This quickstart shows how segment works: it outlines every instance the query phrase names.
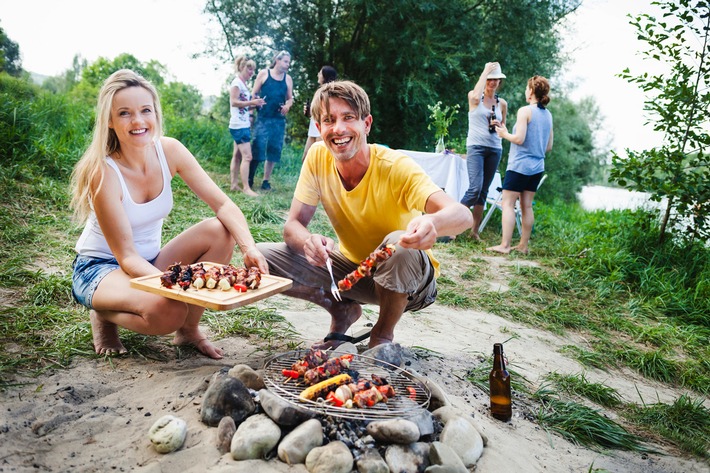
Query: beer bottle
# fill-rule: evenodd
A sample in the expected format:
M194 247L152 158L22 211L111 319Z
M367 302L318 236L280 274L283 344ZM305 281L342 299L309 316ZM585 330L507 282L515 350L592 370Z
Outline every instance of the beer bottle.
M496 120L495 107L495 103L492 107L490 114L488 118L488 128L490 133L496 133L495 125L492 122Z
M495 418L504 421L510 421L512 414L510 377L505 365L503 354L503 347L501 343L494 343L494 355L493 368L490 373L489 377L490 393L490 401L491 415Z

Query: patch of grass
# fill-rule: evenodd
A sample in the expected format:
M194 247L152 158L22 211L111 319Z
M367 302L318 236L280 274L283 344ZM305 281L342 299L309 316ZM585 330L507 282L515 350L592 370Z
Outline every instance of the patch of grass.
M600 369L605 371L608 370L609 365L607 357L595 351L586 350L574 345L566 345L561 348L560 352L572 357L584 366Z
M290 323L273 308L263 308L254 305L241 307L237 309L216 314L207 310L202 320L216 335L218 339L230 336L248 336L253 335L265 340L271 345L280 344L285 340L295 339L299 335Z
M595 403L605 407L615 407L621 404L622 400L617 390L603 384L590 382L587 378L585 373L569 374L561 374L553 371L544 378L559 390L563 391L570 395L583 397Z
M474 305L471 299L463 293L462 295L460 288L453 290L438 288L437 302L444 305L460 308L472 308Z
M619 424L609 419L590 407L574 402L561 400L543 386L532 395L541 404L536 416L538 423L549 432L555 432L571 442L595 449L606 448L644 452L656 452L645 444L641 438L629 432Z
M466 379L479 388L487 394L490 392L489 381L489 377L493 364L493 357L481 358L481 363L467 372ZM529 393L531 384L530 381L512 367L514 364L506 365L506 370L510 373L511 391L519 393Z
M661 403L642 406L634 406L625 413L626 417L640 426L650 429L665 438L670 440L683 451L704 458L710 458L710 410L703 403L703 399L694 399L683 394L670 405Z

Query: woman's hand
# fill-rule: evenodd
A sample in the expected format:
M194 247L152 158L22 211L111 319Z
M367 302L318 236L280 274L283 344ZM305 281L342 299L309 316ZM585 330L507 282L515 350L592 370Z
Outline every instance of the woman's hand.
M248 268L254 266L258 267L262 274L269 274L268 264L264 256L256 247L252 247L243 254L244 265Z
M262 98L258 97L253 99L249 102L249 104L250 106L255 107L260 107L266 104L266 101Z
M495 122L495 129L498 136L502 138L505 138L505 136L508 132L506 127L498 123L497 119Z

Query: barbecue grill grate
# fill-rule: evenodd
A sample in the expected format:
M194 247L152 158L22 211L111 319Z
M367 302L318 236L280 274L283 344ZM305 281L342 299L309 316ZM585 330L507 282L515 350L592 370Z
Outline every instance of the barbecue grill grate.
M264 378L273 393L291 404L325 415L342 418L364 420L371 420L413 416L418 410L428 408L430 397L430 391L424 385L411 374L401 368L385 362L361 355L354 355L348 373L354 370L359 378L370 379L372 374L385 378L394 389L396 395L387 401L378 403L371 407L363 408L353 408L337 407L329 404L322 400L316 401L306 401L299 399L299 395L307 386L301 381L283 377L282 369L290 369L295 362L301 359L307 354L309 350L298 350L278 355L267 361L264 368ZM409 388L413 388L415 393L411 393Z

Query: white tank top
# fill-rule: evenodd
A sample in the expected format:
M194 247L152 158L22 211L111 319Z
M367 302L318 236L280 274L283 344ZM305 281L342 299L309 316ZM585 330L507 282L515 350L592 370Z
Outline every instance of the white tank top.
M154 199L148 202L140 204L134 202L131 196L118 166L111 157L106 157L107 164L116 172L120 182L123 195L122 204L131 226L135 246L138 253L145 259L150 261L158 255L161 245L163 219L169 214L173 206L173 196L170 183L172 178L160 140L156 140L155 145L163 177L163 188L160 194ZM93 205L90 202L92 208L85 227L75 247L77 253L85 256L110 259L114 257L102 232L93 209Z

